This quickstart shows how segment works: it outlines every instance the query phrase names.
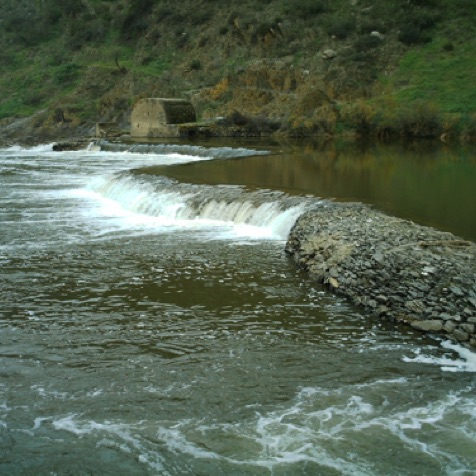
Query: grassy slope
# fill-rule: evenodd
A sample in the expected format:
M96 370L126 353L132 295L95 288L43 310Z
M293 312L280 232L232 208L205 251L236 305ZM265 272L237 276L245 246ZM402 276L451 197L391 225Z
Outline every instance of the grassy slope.
M394 94L398 101L404 103L410 103L416 100L425 100L433 102L440 107L442 111L450 113L470 113L476 110L476 90L471 85L476 75L476 37L454 47L449 51L445 51L446 40L438 36L430 43L408 51L401 60L397 69L390 79L381 79L387 90Z
M440 20L431 33L432 41L412 48L402 57L392 78L381 81L400 103L411 103L417 100L424 100L431 101L444 112L469 114L476 112L476 92L472 86L473 80L476 76L476 4L471 0L454 1L450 0L441 0L439 4Z
M3 53L0 57L0 118L25 117L41 110L51 111L69 104L78 114L79 120L95 122L101 113L103 97L117 95L127 87L130 103L147 92L154 93L154 83L167 84L170 92L180 94L184 88L197 89L215 83L232 68L245 67L263 53L258 49L246 52L230 46L231 19L236 11L242 25L245 21L254 22L257 32L282 21L294 27L292 53L297 64L301 57L309 57L308 38L317 27L329 32L339 26L349 29L348 38L329 41L339 44L357 44L358 34L352 24L357 14L349 13L348 0L335 0L330 8L325 1L297 0L287 2L272 0L260 3L243 1L226 3L201 1L183 3L181 10L174 10L174 3L166 0L148 1L153 11L128 21L135 36L125 41L121 36L121 22L127 21L128 8L134 1L90 1L91 5L109 22L99 41L92 41L72 47L72 41L62 31L61 23L54 25L49 36L38 44L30 45L15 41L14 31L0 38ZM437 12L442 19L424 32L433 38L429 43L411 45L393 68L390 75L378 73L373 103L394 104L396 108L422 100L430 101L441 112L468 116L476 111L476 93L473 86L476 69L476 41L475 37L476 11L472 0L413 0L414 12ZM401 2L387 2L384 9L380 0L369 1L376 15L371 20L377 25L381 25L389 38L398 29L393 17L401 14ZM207 61L212 62L220 44L227 49L225 65L220 71L212 65L206 70ZM122 77L115 62L115 57L128 72L127 80ZM156 35L160 47L151 47L150 35ZM351 21L347 26L338 23L340 17ZM203 42L200 50L186 45ZM166 73L171 77L168 83L163 80ZM69 25L81 21L68 19ZM379 69L378 58L373 66ZM147 57L148 47L153 52ZM315 6L322 5L322 12Z

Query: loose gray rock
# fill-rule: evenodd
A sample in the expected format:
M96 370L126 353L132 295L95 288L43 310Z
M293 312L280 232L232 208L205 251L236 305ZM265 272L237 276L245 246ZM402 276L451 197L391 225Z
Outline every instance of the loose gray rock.
M476 340L476 244L459 238L452 234L421 226L409 221L389 216L362 204L351 203L319 202L315 209L304 214L298 219L290 233L286 245L286 252L291 255L299 266L308 272L310 277L333 292L342 295L371 314L406 323L419 330L435 333L443 332L458 341L472 345Z
M322 52L322 58L325 59L329 60L334 58L337 56L337 52L335 50L331 49L327 49Z
M470 337L469 334L461 329L455 329L455 330L452 334L456 339L457 340L462 342L467 341L471 338Z
M434 332L438 332L442 330L443 329L443 325L442 321L438 320L427 320L423 321L414 321L410 323L411 326L416 329L427 332L430 331Z

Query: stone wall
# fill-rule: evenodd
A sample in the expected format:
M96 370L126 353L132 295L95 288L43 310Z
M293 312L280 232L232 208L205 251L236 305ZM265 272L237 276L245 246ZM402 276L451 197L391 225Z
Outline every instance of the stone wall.
M138 101L134 106L131 116L131 135L134 137L174 137L178 136L178 129L175 125L186 123L191 123L196 121L196 114L193 106L189 101L180 99L150 98L146 98Z
M336 293L347 297L351 302L382 319L390 319L409 324L414 328L424 332L439 333L476 349L476 244L459 238L451 234L424 227L411 222L386 215L361 204L349 204L329 203L300 217L291 232L285 250L293 256L297 264L308 272L310 277Z

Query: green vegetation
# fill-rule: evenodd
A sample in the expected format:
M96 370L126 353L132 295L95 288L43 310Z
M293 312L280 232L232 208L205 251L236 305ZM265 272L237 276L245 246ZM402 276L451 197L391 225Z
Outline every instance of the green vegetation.
M285 2L284 11L287 14L291 15L295 15L300 18L305 19L311 18L317 15L325 12L329 10L329 2L326 0L292 0Z
M355 27L355 19L349 16L348 17L340 15L334 16L336 17L331 17L326 28L327 33L331 36L339 39L343 39L349 36L354 31Z
M229 116L236 109L256 127L279 123L283 132L299 135L353 130L361 134L409 136L435 136L445 133L472 135L476 130L476 94L473 83L476 72L476 10L473 0L399 0L356 2L348 0L278 0L229 2L152 0L1 0L0 9L0 120L42 115L37 124L55 123L56 118L76 124L127 118L132 104L139 98L151 95L194 97L200 114ZM322 52L333 49L336 55L324 60ZM262 71L255 70L261 61L264 65ZM326 100L321 102L321 92L325 92ZM283 61L289 66L277 68Z
M222 119L221 124L229 126L238 126L252 133L257 133L258 135L263 132L270 133L277 131L281 126L280 121L271 120L263 115L251 116L244 115L238 111L234 110L231 114Z
M381 80L390 90L394 91L399 102L412 102L421 99L437 103L443 112L452 113L467 113L473 111L476 106L476 90L470 86L469 79L476 76L476 64L474 60L476 48L476 39L470 39L453 47L454 48L448 52L445 38L439 38L422 47L408 51L400 61L398 71L388 80Z

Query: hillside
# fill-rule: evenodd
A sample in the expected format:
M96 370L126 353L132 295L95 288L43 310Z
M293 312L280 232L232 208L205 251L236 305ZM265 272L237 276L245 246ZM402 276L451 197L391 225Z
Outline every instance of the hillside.
M93 134L95 122L115 121L126 131L132 104L141 97L189 97L202 121L222 116L251 130L271 131L288 136L331 135L345 131L382 136L438 137L442 135L473 136L476 131L476 91L473 85L476 69L476 8L473 0L332 0L193 1L149 0L2 0L0 7L0 142L20 140L33 142Z

